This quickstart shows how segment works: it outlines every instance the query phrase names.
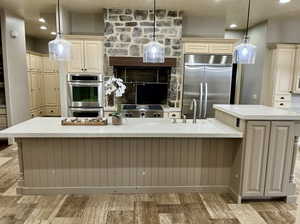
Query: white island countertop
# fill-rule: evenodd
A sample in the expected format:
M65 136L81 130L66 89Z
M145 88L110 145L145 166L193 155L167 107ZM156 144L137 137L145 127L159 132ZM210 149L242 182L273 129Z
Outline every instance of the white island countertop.
M186 138L242 138L244 134L214 119L198 120L196 124L192 124L192 120L188 120L187 125L179 121L175 124L172 123L170 119L148 118L145 119L141 118L136 118L124 119L123 125L118 126L114 126L110 124L107 126L61 126L61 118L43 118L39 117L24 122L4 130L0 132L0 137L31 138L76 138L85 137L89 138L114 137L163 137Z
M214 105L213 108L220 111L224 112L238 118L245 120L276 120L291 121L295 121L300 120L300 113L293 111L283 109L279 109L262 105Z

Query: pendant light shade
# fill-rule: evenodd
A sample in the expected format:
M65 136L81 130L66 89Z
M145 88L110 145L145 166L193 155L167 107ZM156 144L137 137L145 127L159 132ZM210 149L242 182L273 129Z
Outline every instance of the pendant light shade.
M163 45L156 41L152 41L145 45L144 46L144 54L143 59L144 63L164 63L165 59L165 50Z
M235 49L234 54L234 63L241 64L255 64L256 54L256 46L249 43L249 41L248 37L245 37L242 43L238 45Z
M69 61L71 58L71 43L63 38L63 35L61 31L61 25L60 16L61 18L60 11L60 0L58 0L57 6L58 30L57 35L55 39L49 42L48 46L49 50L49 55L50 59L57 61Z
M144 49L143 60L144 63L164 63L165 61L165 50L164 45L156 41L156 0L154 0L154 6L153 11L154 15L153 30L153 41L149 42L149 43L144 45Z
M56 39L53 40L49 42L48 47L49 45L49 56L51 60L62 61L69 61L71 58L71 43L65 40L58 35L57 35Z
M256 46L252 44L249 43L248 30L249 32L249 21L251 5L251 0L249 0L248 5L248 11L247 24L246 33L244 38L242 42L236 47L235 48L234 53L233 62L237 64L255 64L256 54Z

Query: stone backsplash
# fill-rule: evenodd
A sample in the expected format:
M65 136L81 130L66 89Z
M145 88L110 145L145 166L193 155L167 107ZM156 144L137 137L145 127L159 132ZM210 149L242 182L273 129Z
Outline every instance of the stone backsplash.
M105 31L105 38L106 56L123 56L142 57L143 53L143 46L153 39L153 16L154 18L153 10L143 10L121 9L105 9L104 17ZM156 11L156 39L161 43L165 45L165 49L166 57L180 57L181 55L182 20L182 11L170 11L161 9Z
M153 23L154 15L153 10L123 9L104 9L105 39L105 43L104 41L106 61L109 62L109 57L114 56L143 57L143 45L149 43L153 38ZM171 106L179 106L181 98L182 74L182 46L181 42L182 32L182 25L183 15L182 11L178 11L159 9L156 12L156 40L163 44L165 47L165 53L166 57L177 58L177 67L172 68L172 72L170 84L168 101ZM107 66L106 70L108 75L113 75L113 69Z

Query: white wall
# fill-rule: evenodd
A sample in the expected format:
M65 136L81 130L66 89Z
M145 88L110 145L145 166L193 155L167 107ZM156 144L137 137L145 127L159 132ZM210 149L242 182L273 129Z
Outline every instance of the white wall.
M183 18L183 37L188 37L186 36L192 37L194 36L206 38L224 38L225 30L225 18L223 17L201 16L188 16L184 15Z
M295 16L293 17L279 18L275 18L269 19L268 23L267 40L268 43L300 43L300 16Z
M74 13L74 12L70 14L71 22L71 31L69 31L73 34L84 34L99 35L103 35L104 33L104 21L103 14L98 13L98 14L75 13Z
M29 94L27 73L26 56L25 28L24 20L11 14L7 10L3 10L1 13L1 25L3 52L4 76L5 82L6 102L8 114L8 122L9 126L17 124L30 118L29 105ZM18 36L15 38L11 38L11 31L14 31Z

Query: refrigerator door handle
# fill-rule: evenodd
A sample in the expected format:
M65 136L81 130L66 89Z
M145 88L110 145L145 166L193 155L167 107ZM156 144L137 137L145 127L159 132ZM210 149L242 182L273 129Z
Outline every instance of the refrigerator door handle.
M200 97L199 112L199 119L203 118L202 117L202 113L203 101L203 84L201 81L200 86Z
M208 93L208 84L206 81L205 86L205 94L204 109L204 118L206 118L207 114L207 107Z

